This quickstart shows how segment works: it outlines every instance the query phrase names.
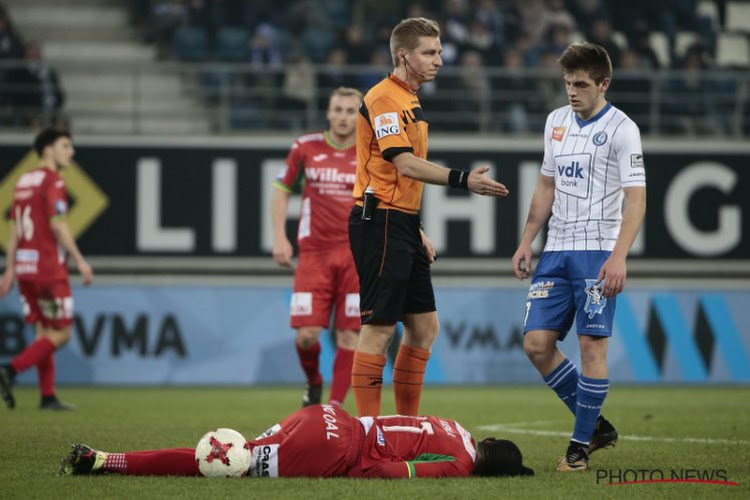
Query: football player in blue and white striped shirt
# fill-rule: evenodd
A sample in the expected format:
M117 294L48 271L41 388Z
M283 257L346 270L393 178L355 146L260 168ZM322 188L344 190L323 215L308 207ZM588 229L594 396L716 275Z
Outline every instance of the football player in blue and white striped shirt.
M607 347L612 331L616 297L623 290L626 279L626 257L642 223L646 202L645 173L639 128L627 115L606 101L605 95L612 77L611 63L605 48L589 43L573 43L559 58L569 104L550 113L545 126L543 163L520 244L512 259L515 275L522 280L531 274L532 242L549 217L547 241L529 290L524 319L524 350L547 383L575 415L575 426L566 454L557 462L559 471L586 470L590 452L616 443L617 431L600 413L608 388ZM557 342L564 339L575 318L581 354L581 374L557 347Z

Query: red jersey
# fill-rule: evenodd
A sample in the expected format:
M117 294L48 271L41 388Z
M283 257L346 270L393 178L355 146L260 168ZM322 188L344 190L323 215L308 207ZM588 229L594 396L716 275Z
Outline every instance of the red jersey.
M67 279L68 273L64 249L59 244L53 232L51 222L56 217L64 216L68 209L66 190L64 181L57 172L46 168L38 168L22 175L15 187L11 216L14 220L17 240L15 272L19 280L44 281Z
M313 405L297 411L254 440L250 441L252 458L248 475L252 477L363 477L386 478L429 477L462 477L471 475L476 458L476 449L472 437L456 421L434 417L395 416L354 418L339 407L331 405Z
M331 245L342 244L348 245L348 215L355 201L352 197L356 168L356 148L354 144L346 148L337 147L330 139L328 132L301 135L294 143L287 157L286 166L279 174L275 183L275 187L291 193L299 182L303 182L302 202L298 230L298 244L300 251L330 249Z

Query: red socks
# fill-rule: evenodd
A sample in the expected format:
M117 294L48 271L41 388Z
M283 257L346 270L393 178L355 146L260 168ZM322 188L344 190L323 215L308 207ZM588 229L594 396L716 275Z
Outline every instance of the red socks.
M108 472L114 472L127 475L147 476L151 475L172 476L196 476L200 474L195 458L195 450L191 448L170 449L121 453L108 453L101 470Z
M37 364L53 353L55 349L53 343L46 337L42 337L33 342L23 351L14 358L10 363L16 373L20 373Z
M306 376L309 385L318 385L322 384L322 377L319 370L319 356L321 347L319 342L317 342L307 350L303 350L295 341L295 346L300 360L300 364Z
M55 396L55 368L54 353L49 353L47 357L41 360L37 363L37 367L41 397L51 397Z
M333 373L329 403L341 405L345 398L351 383L352 366L354 355L354 351L349 349L337 348L335 355L333 366Z

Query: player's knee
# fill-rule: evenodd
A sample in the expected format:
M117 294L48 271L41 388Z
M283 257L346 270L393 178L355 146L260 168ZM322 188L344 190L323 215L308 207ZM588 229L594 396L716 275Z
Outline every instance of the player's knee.
M71 328L65 328L58 330L48 330L45 335L50 341L54 346L56 350L61 348L70 340L71 334Z
M554 354L554 349L550 349L545 341L537 335L527 334L524 338L523 347L526 354L531 360L541 360L550 357Z
M336 335L337 343L337 347L344 349L352 350L356 349L358 340L358 332L354 330L339 330Z
M308 328L299 328L297 334L296 343L303 350L311 348L319 339L320 333L320 329Z

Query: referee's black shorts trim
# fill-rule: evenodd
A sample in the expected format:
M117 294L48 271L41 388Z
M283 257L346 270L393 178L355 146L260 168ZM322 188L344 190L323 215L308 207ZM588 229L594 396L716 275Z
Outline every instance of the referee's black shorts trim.
M404 315L436 311L429 261L422 246L419 216L393 209L375 209L372 221L362 221L362 207L355 205L350 213L349 226L350 246L360 280L360 311L362 324L392 324L402 320Z

